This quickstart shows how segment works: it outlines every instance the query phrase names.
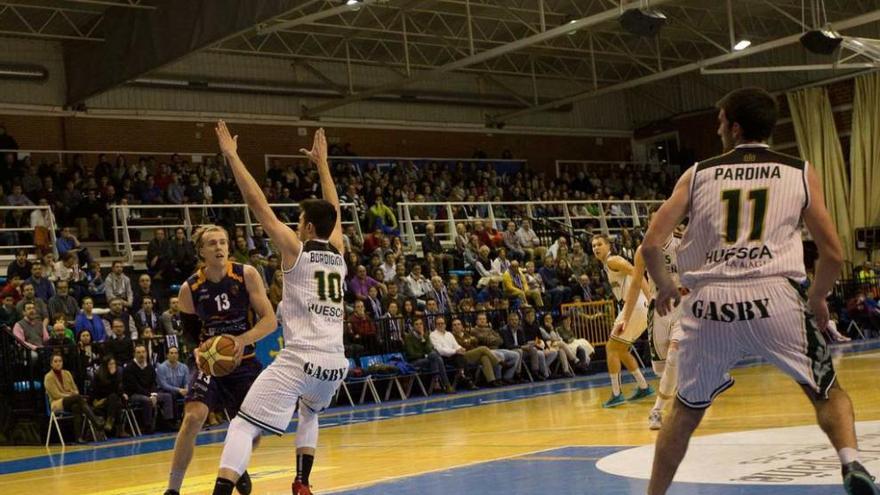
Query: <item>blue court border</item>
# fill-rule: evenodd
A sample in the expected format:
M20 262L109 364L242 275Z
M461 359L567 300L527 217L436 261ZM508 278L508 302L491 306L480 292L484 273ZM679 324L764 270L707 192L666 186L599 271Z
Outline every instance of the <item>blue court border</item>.
M466 408L534 398L549 395L608 386L610 382L606 372L591 376L568 379L444 396L388 402L378 406L374 404L328 410L320 417L320 428L328 428ZM136 440L124 439L105 442L98 445L68 452L64 451L0 462L0 476L35 470L58 467L152 453L173 449L176 434L157 434ZM849 354L880 349L880 338L875 340L835 345L832 349ZM226 426L201 432L196 439L197 446L224 442ZM738 363L737 367L750 367L766 364L764 360L757 358L748 358ZM293 418L286 431L295 432L297 420ZM633 382L632 376L627 375L623 382Z
M647 490L647 480L612 475L599 470L595 464L600 458L631 447L609 446L574 446L547 450L404 477L330 492L335 495L407 495L415 493L422 495L446 495L452 493L478 493L482 495L508 495L512 493L535 493L561 495L581 495L588 493L607 495L645 494ZM766 485L696 483L676 483L669 490L669 495L826 495L843 492L843 487L798 485L776 486Z

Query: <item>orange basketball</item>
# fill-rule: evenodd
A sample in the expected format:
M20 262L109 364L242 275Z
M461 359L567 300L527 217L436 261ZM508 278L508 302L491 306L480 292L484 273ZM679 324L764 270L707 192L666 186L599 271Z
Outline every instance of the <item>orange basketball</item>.
M229 335L219 335L211 338L203 342L199 347L199 369L204 373L212 376L221 377L227 375L239 366L240 362L235 356L235 341Z

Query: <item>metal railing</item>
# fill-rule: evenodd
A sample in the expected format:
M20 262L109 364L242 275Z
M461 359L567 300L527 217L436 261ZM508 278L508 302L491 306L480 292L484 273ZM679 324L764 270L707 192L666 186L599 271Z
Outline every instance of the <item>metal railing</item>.
M0 206L0 215L6 216L8 211L21 211L23 215L27 215L27 227L5 227L0 230L0 235L5 236L0 238L4 242L0 242L0 260L11 259L17 249L34 249L34 243L23 243L21 238L28 236L33 237L35 229L31 226L30 217L35 211L48 211L47 226L50 248L57 258L56 233L57 227L55 217L49 205L35 205L33 206ZM12 242L8 242L10 236Z
M144 254L155 229L184 229L189 240L194 228L203 223L210 223L223 216L222 210L229 210L232 215L238 214L232 224L237 227L241 225L249 236L253 235L254 226L258 224L246 204L187 204L175 205L109 205L113 223L113 239L115 249L133 263L136 254ZM268 206L273 208L285 224L295 229L300 208L297 203L273 203ZM343 203L339 206L343 212L342 219L343 229L348 225L354 225L357 235L361 236L360 224L352 219L358 218L354 203ZM163 216L145 216L143 212L155 212Z
M401 234L409 246L418 246L423 235L425 223L434 223L437 228L437 237L446 244L454 243L455 223L481 220L488 221L493 228L503 232L506 221L536 218L549 221L567 229L569 234L574 234L575 230L589 226L598 227L602 233L614 233L623 228L640 227L645 223L650 206L660 206L661 201L548 201L539 203L530 201L474 202L398 202L398 221Z
M595 346L603 346L608 342L617 313L617 309L613 301L609 300L602 301L567 303L561 305L561 313L571 319L573 331L577 338L585 339Z
M329 156L328 160L332 164L336 162L346 162L354 164L360 172L365 165L375 165L379 170L401 163L412 163L416 165L423 165L431 163L436 163L449 166L453 166L459 163L490 165L494 166L499 173L515 173L527 165L527 160L521 159L500 159L488 158L484 159L453 157L409 157L365 156ZM307 156L296 154L264 154L264 166L267 171L274 160L278 160L281 165L287 165L292 160L298 160L306 164Z
M28 157L33 165L37 165L43 160L53 160L64 163L74 159L78 155L84 157L106 155L110 164L115 165L116 157L121 156L125 158L127 164L136 163L142 157L171 157L176 155L192 163L200 163L207 157L218 157L218 152L178 152L156 151L84 150L54 150L20 149L16 150L2 149L0 154L12 153L17 154L19 160ZM94 165L96 164L82 164L86 166ZM60 189L59 185L55 185Z

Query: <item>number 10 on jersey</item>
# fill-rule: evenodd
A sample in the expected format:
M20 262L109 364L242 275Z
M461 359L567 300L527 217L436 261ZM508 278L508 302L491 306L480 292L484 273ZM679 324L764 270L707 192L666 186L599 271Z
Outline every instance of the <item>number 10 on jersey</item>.
M343 298L342 293L342 283L340 274L332 272L328 274L323 271L316 271L314 277L317 281L318 287L318 296L321 301L327 301L328 299L335 303L341 302Z

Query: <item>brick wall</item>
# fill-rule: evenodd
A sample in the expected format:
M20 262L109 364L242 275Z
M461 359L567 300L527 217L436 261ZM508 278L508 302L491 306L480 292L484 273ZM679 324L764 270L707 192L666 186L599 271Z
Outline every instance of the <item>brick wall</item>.
M528 159L531 168L553 173L555 159L590 160L626 160L631 154L630 140L626 138L605 138L557 136L392 130L348 128L327 128L329 142L350 143L353 150L361 156L399 156L470 157L477 148L484 150L490 157L499 157L504 149L509 149L516 158ZM3 115L0 120L24 149L110 150L143 151L196 152L212 153L217 151L212 122L171 121L97 118L18 116ZM229 123L232 131L240 135L240 155L256 171L263 169L263 154L296 154L301 147L310 147L313 128L308 128L308 136L299 136L295 126Z

